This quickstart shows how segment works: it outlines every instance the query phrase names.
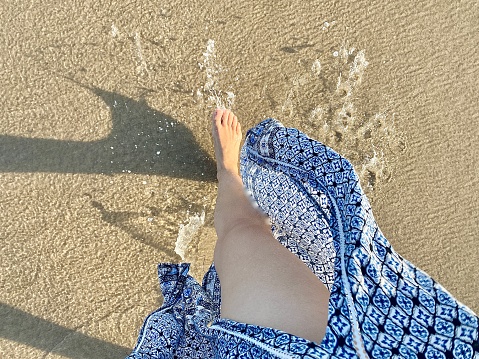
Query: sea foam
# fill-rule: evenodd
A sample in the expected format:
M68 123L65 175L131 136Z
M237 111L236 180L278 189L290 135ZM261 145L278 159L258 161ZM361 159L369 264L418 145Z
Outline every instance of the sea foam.
M205 70L206 74L206 80L204 86L200 89L197 90L197 96L201 98L205 96L209 105L212 105L217 108L232 108L235 100L235 94L231 91L224 91L220 89L220 75L223 69L217 62L215 44L215 40L209 39L207 43L206 50L203 54L203 62L198 64L200 68Z
M175 245L175 252L180 256L182 260L185 260L190 244L199 230L205 223L205 210L200 214L196 213L189 217L186 224L181 224L178 233L177 239Z
M357 102L363 96L364 90L359 91L369 65L365 51L344 45L331 53L331 58L313 60L310 69L310 73L303 73L296 76L281 107L281 111L286 123L292 123L307 134L331 147L351 161L359 174L363 186L366 191L373 191L381 181L388 181L391 175L390 157L405 150L406 146L403 136L396 131L394 121L396 116L394 112L384 110L368 115L361 108L357 108ZM332 62L334 67L338 68L337 77L331 79L329 69L325 67ZM304 113L304 108L309 108L308 112ZM321 84L332 84L327 86Z

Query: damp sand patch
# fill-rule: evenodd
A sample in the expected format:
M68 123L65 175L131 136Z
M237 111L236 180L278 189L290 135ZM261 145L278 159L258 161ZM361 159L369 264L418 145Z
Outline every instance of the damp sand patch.
M404 136L395 129L395 112L389 109L377 111L369 115L355 104L361 102L367 94L360 86L366 75L366 70L369 65L365 51L342 45L340 49L329 54L329 58L322 60L318 58L313 60L309 72L301 74L294 78L293 83L281 107L281 112L287 125L291 124L329 146L352 162L359 176L363 188L367 193L377 189L380 183L387 182L391 179L393 171L392 163L395 157L406 150L406 141ZM323 62L337 69L336 78L331 78L331 71L325 71Z

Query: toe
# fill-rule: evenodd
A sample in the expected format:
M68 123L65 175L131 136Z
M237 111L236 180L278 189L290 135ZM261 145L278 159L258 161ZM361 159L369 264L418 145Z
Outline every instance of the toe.
M229 117L229 111L227 110L221 110L223 111L222 114L221 122L223 126L227 126L228 125Z
M241 125L238 121L236 127L236 133L239 135L241 135Z
M212 118L213 116L213 121L217 126L221 124L222 121L221 121L223 114L224 110L217 108L213 113Z
M230 127L232 127L233 122L234 118L234 114L230 111L227 112L229 112L228 115L228 121L227 125Z
M238 121L236 127L235 131L236 129L236 134L241 137L242 137L241 126L241 125Z

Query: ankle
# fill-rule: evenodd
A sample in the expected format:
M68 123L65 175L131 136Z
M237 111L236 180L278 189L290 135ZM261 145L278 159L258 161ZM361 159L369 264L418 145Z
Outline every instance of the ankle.
M217 178L219 182L228 181L237 181L237 180L241 181L241 178L240 178L238 169L230 168L223 168L217 170Z

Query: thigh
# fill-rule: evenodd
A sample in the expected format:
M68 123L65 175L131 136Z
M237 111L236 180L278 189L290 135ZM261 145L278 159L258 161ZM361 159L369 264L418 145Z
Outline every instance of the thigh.
M325 286L300 259L279 243L272 235L267 225L251 224L234 227L224 238L218 240L215 251L215 265L220 279L222 295L221 317L243 322L279 329L316 342L320 342L324 336L327 323L328 311L329 292Z

